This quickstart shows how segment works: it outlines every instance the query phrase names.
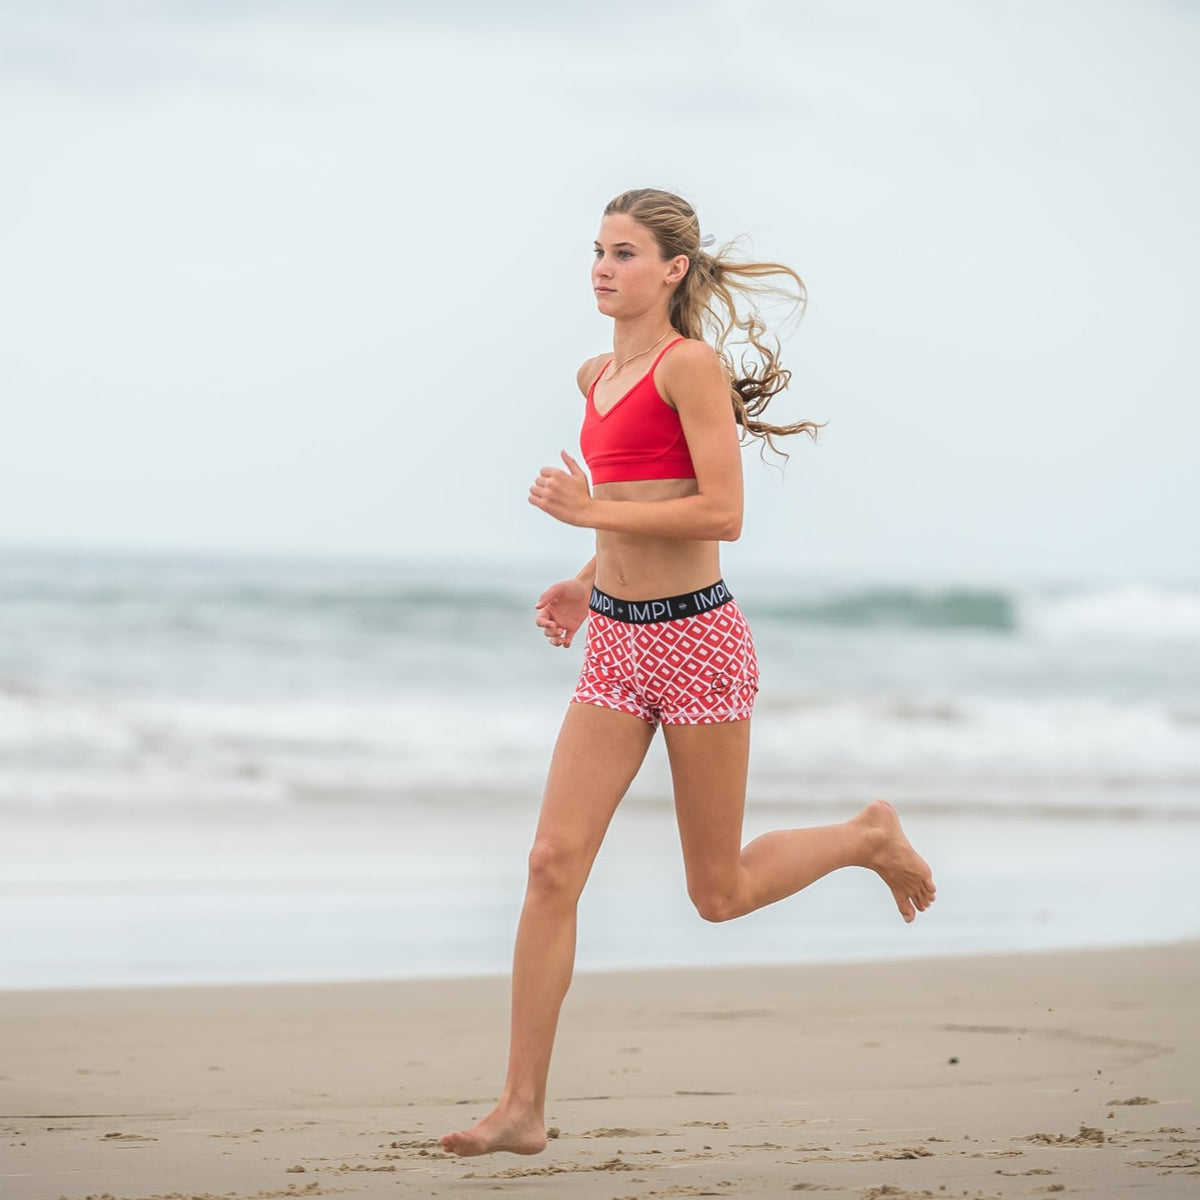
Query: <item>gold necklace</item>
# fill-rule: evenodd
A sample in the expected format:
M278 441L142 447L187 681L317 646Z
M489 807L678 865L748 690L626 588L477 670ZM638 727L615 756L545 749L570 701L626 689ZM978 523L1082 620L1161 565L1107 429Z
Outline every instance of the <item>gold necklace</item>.
M611 381L620 370L629 362L648 353L668 337L674 330L669 328L662 336L649 346L623 360L609 373L604 376L604 381Z

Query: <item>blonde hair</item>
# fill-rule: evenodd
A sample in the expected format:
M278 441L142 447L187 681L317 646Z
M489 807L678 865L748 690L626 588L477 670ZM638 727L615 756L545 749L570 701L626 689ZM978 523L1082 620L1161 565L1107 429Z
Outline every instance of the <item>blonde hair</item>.
M672 325L683 336L708 342L716 352L729 377L735 418L746 434L758 437L780 454L772 438L805 432L815 439L820 424L807 420L780 426L759 419L772 398L787 387L792 373L780 365L778 338L770 337L758 304L764 297L785 301L789 307L788 317L802 315L807 299L804 282L796 272L780 263L743 261L729 257L730 244L709 255L701 246L699 220L694 210L683 198L659 189L634 189L616 196L605 208L604 215L627 214L650 232L665 260L686 255L690 266L670 299L669 314ZM731 342L747 346L736 366L726 344Z

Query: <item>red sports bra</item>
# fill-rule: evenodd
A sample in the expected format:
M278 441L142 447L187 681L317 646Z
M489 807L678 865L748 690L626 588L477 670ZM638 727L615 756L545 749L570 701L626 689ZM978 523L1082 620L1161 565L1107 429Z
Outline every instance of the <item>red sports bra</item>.
M654 361L647 373L603 414L597 412L594 401L595 386L610 363L605 364L589 388L580 440L582 453L595 484L653 479L695 478L695 472L678 413L663 400L654 383L654 373L662 358L673 346L687 339L679 337L667 345Z

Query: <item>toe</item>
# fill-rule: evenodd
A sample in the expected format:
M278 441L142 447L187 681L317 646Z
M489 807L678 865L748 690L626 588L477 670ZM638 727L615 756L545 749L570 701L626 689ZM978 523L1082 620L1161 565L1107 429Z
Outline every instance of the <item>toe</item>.
M442 1147L445 1152L459 1156L468 1156L470 1152L469 1141L464 1131L457 1131L443 1136L440 1140Z

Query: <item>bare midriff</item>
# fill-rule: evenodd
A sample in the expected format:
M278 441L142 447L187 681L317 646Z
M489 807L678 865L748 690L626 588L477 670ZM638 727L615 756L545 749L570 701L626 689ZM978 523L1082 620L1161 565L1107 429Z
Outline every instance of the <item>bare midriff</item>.
M644 600L675 596L711 585L720 579L719 543L714 540L694 540L648 536L608 531L597 531L595 586L608 594L630 600ZM698 494L696 479L664 479L606 483L593 486L596 499L644 503L669 500Z

